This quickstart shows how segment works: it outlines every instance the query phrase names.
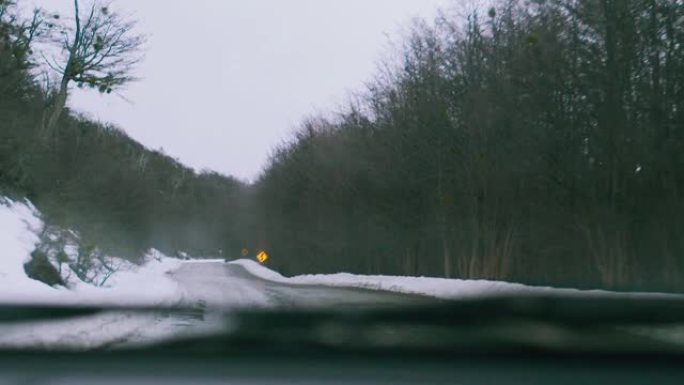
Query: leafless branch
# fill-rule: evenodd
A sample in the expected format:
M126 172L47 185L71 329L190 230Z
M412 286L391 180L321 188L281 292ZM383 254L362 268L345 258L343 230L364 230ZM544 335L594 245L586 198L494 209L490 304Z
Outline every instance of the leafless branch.
M83 14L79 0L74 0L74 16L72 25L61 25L60 30L62 36L55 40L62 53L61 58L50 60L44 59L48 66L61 76L62 80L46 128L51 129L56 123L65 106L70 83L75 83L80 87L88 86L104 93L110 93L136 78L132 75L136 65L140 62L145 37L135 33L136 23L111 10L108 3L103 3L97 0L91 1L87 12Z

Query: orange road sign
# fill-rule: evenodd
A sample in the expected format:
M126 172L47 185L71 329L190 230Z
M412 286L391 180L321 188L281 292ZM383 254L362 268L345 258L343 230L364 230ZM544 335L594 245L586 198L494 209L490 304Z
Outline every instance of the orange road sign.
M264 251L260 251L257 255L256 257L257 261L263 264L267 262L269 258L268 254Z

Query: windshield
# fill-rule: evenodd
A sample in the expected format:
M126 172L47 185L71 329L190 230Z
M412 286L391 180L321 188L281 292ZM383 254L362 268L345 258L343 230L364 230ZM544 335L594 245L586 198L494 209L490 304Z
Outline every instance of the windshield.
M0 0L0 351L78 351L130 349L191 340L217 346L325 348L372 350L515 352L529 348L565 352L681 352L682 294L684 285L684 120L684 3L680 0L499 0L472 2L441 0L361 1L200 1Z

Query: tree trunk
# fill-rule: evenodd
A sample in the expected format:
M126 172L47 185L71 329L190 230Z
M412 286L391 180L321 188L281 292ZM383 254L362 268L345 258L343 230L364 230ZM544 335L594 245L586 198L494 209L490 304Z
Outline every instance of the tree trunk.
M49 118L47 122L44 127L46 133L52 133L65 107L68 94L68 80L65 76L62 80L59 91L49 111Z
M70 48L69 55L62 77L59 91L49 112L50 116L45 126L43 127L46 133L52 133L60 118L66 105L68 94L68 89L69 83L73 78L73 71L78 48L82 41L81 27L81 23L79 11L79 5L78 0L74 0L74 12L75 28L76 28L72 43Z
M444 268L444 272L445 278L451 278L451 270L452 272L451 261L450 250L449 248L448 241L445 236L443 236L442 241L443 254Z

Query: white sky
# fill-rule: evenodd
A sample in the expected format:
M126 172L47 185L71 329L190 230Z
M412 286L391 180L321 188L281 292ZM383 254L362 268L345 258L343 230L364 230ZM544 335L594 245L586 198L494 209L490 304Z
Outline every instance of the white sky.
M115 7L133 15L140 21L140 31L149 35L148 47L144 61L136 73L142 80L128 86L122 93L128 101L114 95L102 96L93 92L76 92L71 99L70 106L100 120L116 124L134 138L150 148L160 149L195 169L210 169L245 180L254 180L264 167L273 148L287 138L302 119L317 112L333 111L346 101L351 92L362 90L364 82L371 78L378 62L387 52L390 39L396 40L402 30L417 16L432 18L437 8L450 4L449 0L114 0ZM69 11L73 0L31 0L49 10Z

